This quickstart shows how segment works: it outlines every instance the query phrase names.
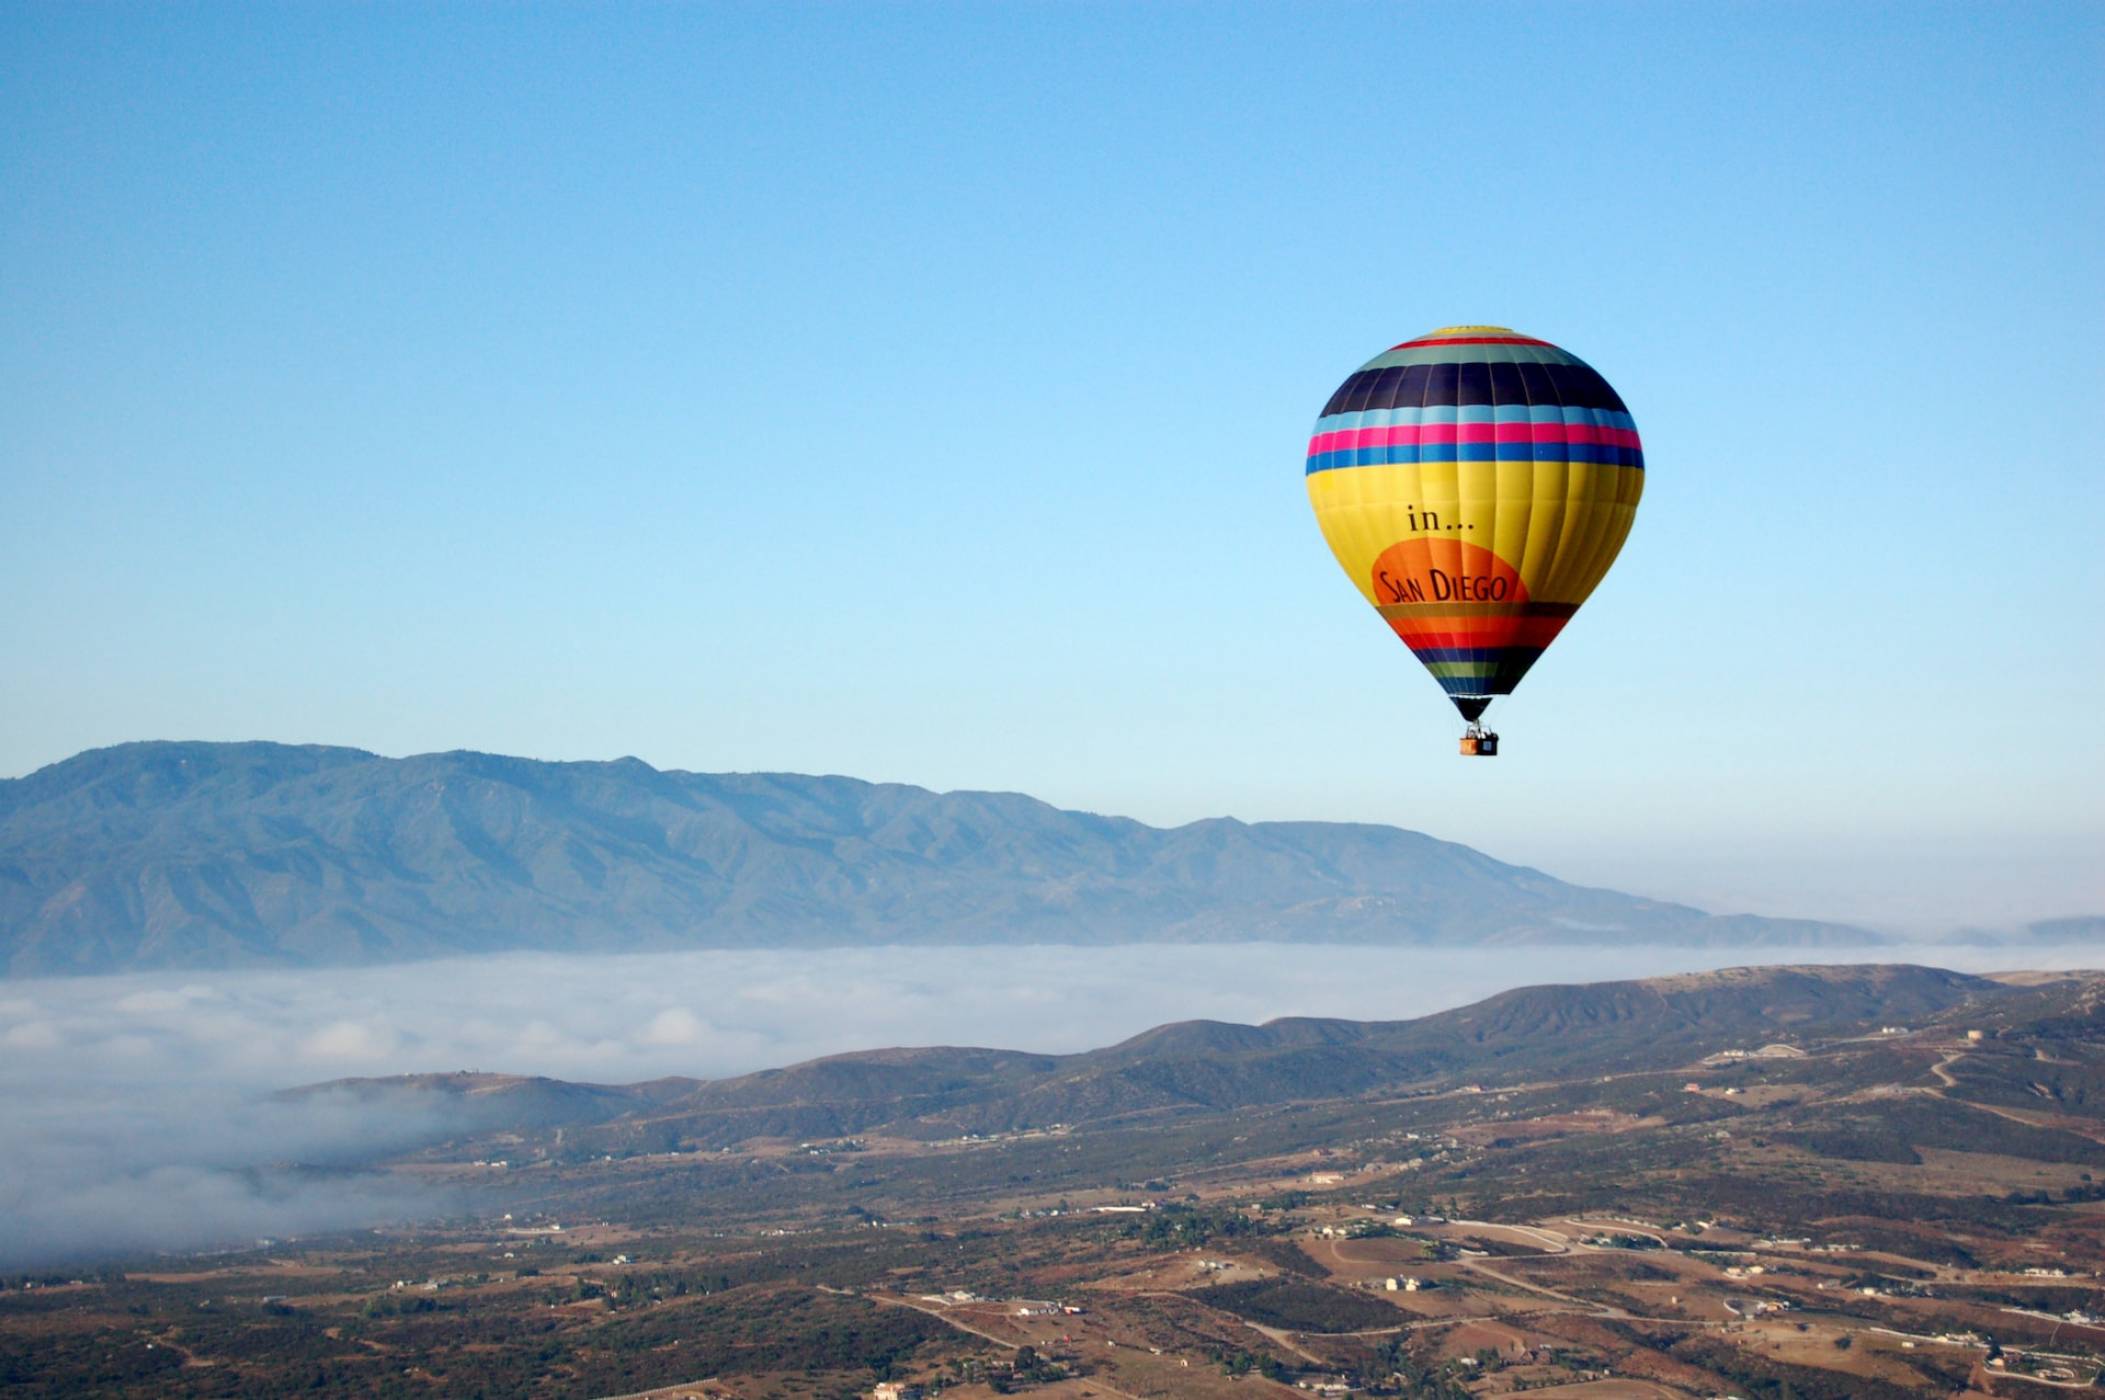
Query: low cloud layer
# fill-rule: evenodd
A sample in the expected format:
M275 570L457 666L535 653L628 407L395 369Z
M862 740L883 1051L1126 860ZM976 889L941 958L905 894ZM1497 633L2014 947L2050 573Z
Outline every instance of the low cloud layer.
M355 1104L346 1095L321 1095L291 1103L222 1089L68 1084L60 1079L46 1086L12 1085L5 1100L9 1136L0 1150L0 1267L31 1267L116 1254L240 1245L265 1237L422 1218L464 1207L463 1197L358 1168L379 1153L404 1149L441 1132L428 1098L406 1095L395 1103Z
M710 952L596 958L514 955L345 971L145 975L0 983L0 1269L113 1252L189 1249L429 1215L462 1206L350 1168L441 1131L426 1102L354 1102L347 1095L274 1102L269 1090L341 1077L474 1068L616 1083L675 1073L711 1078L838 1052L892 1045L963 1044L1062 1052L1104 1045L1166 1021L1198 1017L1254 1022L1292 1013L1379 1019L1412 1017L1525 983L1596 980L1691 970L1748 960L1722 950L1519 948L1489 950L1153 945L1099 950L1061 947ZM1968 970L2095 963L2095 949L1821 949L1818 961L1921 961Z

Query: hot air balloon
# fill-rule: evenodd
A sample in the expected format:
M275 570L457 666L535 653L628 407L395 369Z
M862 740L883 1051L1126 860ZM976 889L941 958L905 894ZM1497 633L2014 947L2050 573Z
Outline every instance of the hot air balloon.
M1605 575L1630 530L1645 481L1640 441L1627 407L1601 375L1569 352L1502 326L1443 327L1379 353L1346 379L1324 407L1308 447L1305 482L1320 528L1345 573L1449 695L1467 724L1461 752L1489 757L1497 752L1497 736L1477 723L1494 697L1511 693Z

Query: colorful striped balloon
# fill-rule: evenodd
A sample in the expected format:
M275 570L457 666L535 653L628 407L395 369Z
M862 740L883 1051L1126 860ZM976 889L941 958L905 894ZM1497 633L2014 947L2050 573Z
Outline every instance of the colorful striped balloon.
M1597 371L1566 351L1502 327L1455 325L1409 340L1368 361L1334 393L1314 428L1305 465L1308 493L1322 532L1346 574L1444 688L1466 720L1475 722L1493 697L1511 692L1605 575L1630 530L1645 478L1640 440L1627 407Z

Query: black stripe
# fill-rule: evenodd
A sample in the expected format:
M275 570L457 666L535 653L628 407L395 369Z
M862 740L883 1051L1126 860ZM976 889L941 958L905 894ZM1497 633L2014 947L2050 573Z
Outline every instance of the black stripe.
M1510 694L1527 672L1543 654L1543 648L1515 647L1506 649L1498 661L1486 689L1496 694Z
M1428 372L1425 391L1421 406L1443 406L1463 402L1458 396L1458 372L1461 367L1450 362L1425 366Z
M1398 366L1358 372L1348 378L1327 402L1322 415L1417 406L1526 404L1628 411L1622 400L1598 373L1585 365L1502 364L1472 363Z
M1491 402L1495 405L1522 405L1531 403L1520 373L1521 365L1513 363L1492 363L1487 366Z

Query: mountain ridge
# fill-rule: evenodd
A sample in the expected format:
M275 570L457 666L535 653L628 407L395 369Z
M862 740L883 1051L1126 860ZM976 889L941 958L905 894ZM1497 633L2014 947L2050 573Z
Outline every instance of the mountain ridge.
M1846 924L1708 913L1686 905L1577 885L1408 829L1360 823L1201 821L1163 829L1122 817L1061 809L1024 794L930 789L834 776L663 771L638 760L551 762L462 750L397 758L328 745L149 741L89 751L0 785L0 967L13 976L169 968L347 965L510 950L621 952L707 947L1264 941L1431 945L1614 941L1774 946L1885 942Z
M1647 979L1515 988L1461 1007L1395 1022L1284 1017L1256 1026L1205 1020L1166 1023L1106 1047L1063 1054L958 1046L899 1047L843 1053L714 1080L670 1076L635 1085L576 1084L517 1076L412 1076L328 1082L286 1092L294 1097L343 1092L369 1097L412 1090L452 1094L465 1132L499 1128L507 1098L518 1098L520 1126L551 1127L558 1106L569 1108L578 1150L628 1152L724 1147L765 1138L821 1139L871 1133L921 1139L1099 1123L1153 1114L1211 1112L1415 1090L1467 1076L1492 1089L1533 1080L1654 1070L1724 1051L1862 1037L1893 1021L1934 1027L1962 1014L1970 1025L2094 1026L2105 973L2059 972L2029 986L1912 964L1760 966Z

